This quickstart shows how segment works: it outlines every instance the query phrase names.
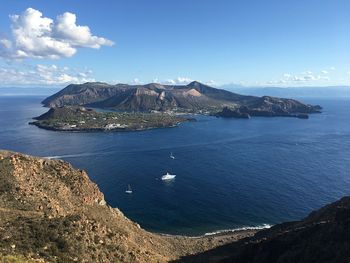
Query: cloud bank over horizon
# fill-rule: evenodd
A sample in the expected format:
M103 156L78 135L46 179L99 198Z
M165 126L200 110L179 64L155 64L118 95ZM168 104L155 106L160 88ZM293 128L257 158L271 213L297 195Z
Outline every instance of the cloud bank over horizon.
M82 83L95 81L96 80L92 77L93 73L91 70L80 71L67 67L62 67L55 65L45 65L39 64L34 66L32 65L24 65L24 68L19 69L19 68L11 66L4 67L0 67L0 77L2 86L22 86L45 85L43 86L52 85L66 85L72 83Z

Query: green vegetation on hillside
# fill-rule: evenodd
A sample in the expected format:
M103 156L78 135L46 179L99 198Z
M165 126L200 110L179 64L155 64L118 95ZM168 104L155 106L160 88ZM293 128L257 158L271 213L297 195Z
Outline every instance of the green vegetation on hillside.
M133 113L111 112L98 112L94 110L81 107L63 107L59 108L52 108L46 113L36 118L38 120L30 123L41 128L54 130L67 131L125 131L142 130L154 128L174 127L175 126L182 122L190 120L190 119L174 115L163 113Z

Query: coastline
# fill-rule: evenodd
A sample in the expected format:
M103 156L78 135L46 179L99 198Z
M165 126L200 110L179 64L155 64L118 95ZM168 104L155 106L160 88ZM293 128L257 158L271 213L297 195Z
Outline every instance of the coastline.
M136 128L137 129L119 128L110 129L100 128L89 128L73 129L75 128L69 129L64 129L56 128L51 126L47 126L41 125L41 124L34 121L35 122L30 122L27 124L35 126L41 129L52 131L61 132L65 132L86 133L90 133L111 132L134 132L152 130L156 129L175 128L179 126L182 122L167 126L163 126L155 127L157 126L152 127Z
M98 112L92 109L83 107L63 107L61 108L52 108L44 114L34 118L27 124L36 126L43 129L55 131L74 132L120 132L141 131L160 128L170 128L179 126L180 123L195 121L195 119L191 117L183 117L166 114L147 113L109 112Z
M214 237L225 236L230 236L234 234L250 233L254 232L255 233L261 230L268 229L272 227L274 225L266 224L261 224L263 225L253 226L245 226L236 228L219 230L205 233L200 235L196 235L176 234L171 234L152 232L156 234L167 237L173 237L186 238L197 239Z

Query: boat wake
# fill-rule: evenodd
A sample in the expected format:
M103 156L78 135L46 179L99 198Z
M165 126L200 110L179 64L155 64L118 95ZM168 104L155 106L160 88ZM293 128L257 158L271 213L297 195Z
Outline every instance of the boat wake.
M46 156L42 158L51 159L55 159L70 158L85 157L97 155L94 153L82 153L80 154L61 155L51 156Z
M107 151L103 150L105 151L93 152L80 153L74 154L57 155L51 156L46 156L42 158L51 159L57 159L72 158L85 157L96 156L100 156L113 154L116 152L114 151Z

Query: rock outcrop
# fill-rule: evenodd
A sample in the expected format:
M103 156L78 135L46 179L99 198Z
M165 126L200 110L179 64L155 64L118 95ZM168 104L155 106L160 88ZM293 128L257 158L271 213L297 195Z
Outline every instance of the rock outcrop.
M227 107L224 107L222 111L217 113L216 112L216 116L226 118L238 118L249 119L251 116L246 112L241 112L240 108L235 109L231 109Z

